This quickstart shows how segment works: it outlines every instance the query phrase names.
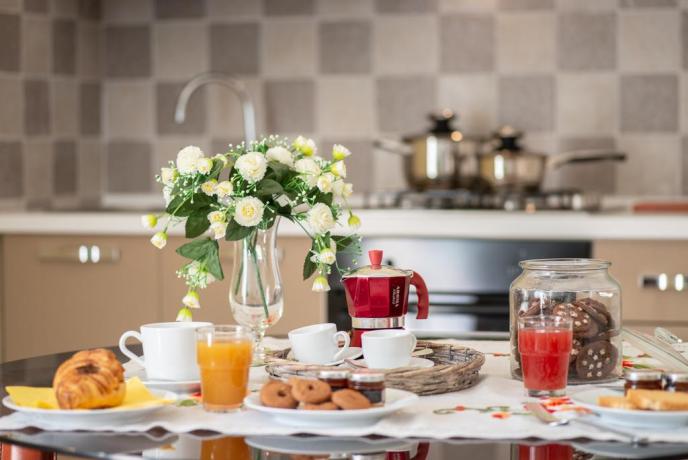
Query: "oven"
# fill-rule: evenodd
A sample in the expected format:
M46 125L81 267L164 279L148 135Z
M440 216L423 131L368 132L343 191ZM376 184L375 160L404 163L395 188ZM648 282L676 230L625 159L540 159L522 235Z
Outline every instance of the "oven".
M518 262L525 259L548 258L587 258L591 256L592 243L588 241L537 241L513 240L446 239L374 237L364 239L362 244L363 254L355 259L350 254L338 254L338 265L344 269L368 264L367 251L371 249L384 249L384 264L416 271L425 279L429 292L430 304L429 317L425 320L415 320L417 299L412 287L409 302L409 312L406 317L406 328L414 332L419 338L507 338L509 326L509 285L521 272ZM351 321L347 311L346 297L339 275L332 274L329 281L331 288L328 294L328 321L336 323L339 330L351 330Z

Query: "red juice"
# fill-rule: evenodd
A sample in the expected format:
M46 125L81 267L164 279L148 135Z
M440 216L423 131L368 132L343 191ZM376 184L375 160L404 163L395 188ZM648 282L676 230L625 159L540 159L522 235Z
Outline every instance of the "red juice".
M572 346L572 333L571 329L553 327L549 328L523 328L518 331L518 349L520 354L523 379L525 386L528 390L539 390L548 391L565 389L566 385L569 363L569 356Z

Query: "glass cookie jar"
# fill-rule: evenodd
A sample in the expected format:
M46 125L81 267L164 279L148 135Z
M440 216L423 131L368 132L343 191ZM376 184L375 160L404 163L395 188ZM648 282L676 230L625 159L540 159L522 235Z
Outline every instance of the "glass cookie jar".
M568 384L614 381L622 375L621 304L621 285L608 273L609 262L592 259L539 259L522 261L520 265L523 271L510 285L511 376L517 379L522 379L518 341L518 318L542 315L554 315L570 317L573 324L573 345L569 363Z

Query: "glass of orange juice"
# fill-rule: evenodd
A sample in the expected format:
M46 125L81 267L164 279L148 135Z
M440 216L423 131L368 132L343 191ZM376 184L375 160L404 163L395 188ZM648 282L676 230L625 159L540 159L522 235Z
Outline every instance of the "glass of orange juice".
M249 330L239 326L229 325L202 326L196 330L197 344L197 359L200 371L203 406L205 410L216 412L226 412L238 410L247 394L249 371L252 360L252 336Z

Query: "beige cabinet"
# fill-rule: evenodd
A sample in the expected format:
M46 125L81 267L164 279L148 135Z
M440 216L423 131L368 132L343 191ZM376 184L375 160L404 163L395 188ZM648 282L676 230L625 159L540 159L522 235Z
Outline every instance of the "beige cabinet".
M682 287L683 274L688 275L688 241L595 241L593 249L594 257L612 261L611 272L622 286L622 300L624 325L649 332L656 326L666 326L683 338L688 340L688 282Z

